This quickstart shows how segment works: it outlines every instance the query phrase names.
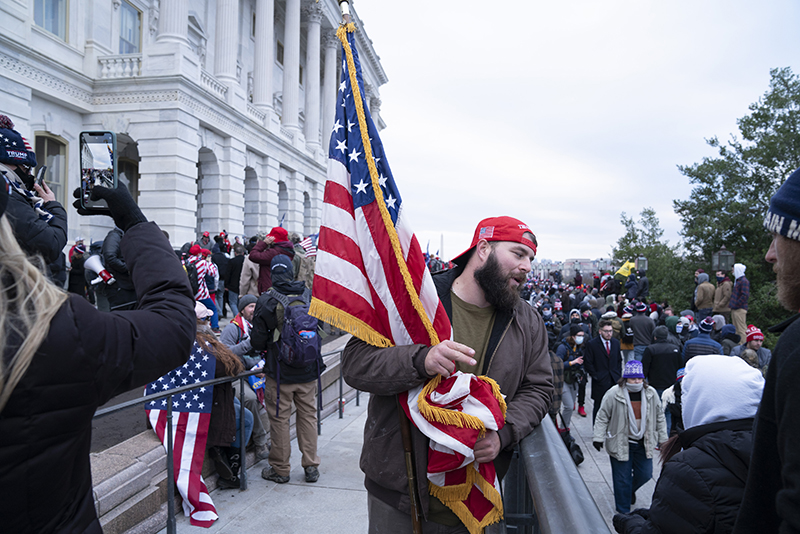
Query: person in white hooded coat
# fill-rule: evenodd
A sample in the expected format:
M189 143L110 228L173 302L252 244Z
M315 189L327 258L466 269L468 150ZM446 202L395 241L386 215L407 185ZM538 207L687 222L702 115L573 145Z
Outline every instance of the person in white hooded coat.
M685 429L662 446L663 468L655 489L650 509L640 509L628 514L617 514L614 518L614 525L618 533L633 534L658 533L668 534L721 533L731 532L742 500L750 461L753 422L762 395L764 380L760 372L739 358L731 358L727 356L705 355L688 361L682 385L682 409Z

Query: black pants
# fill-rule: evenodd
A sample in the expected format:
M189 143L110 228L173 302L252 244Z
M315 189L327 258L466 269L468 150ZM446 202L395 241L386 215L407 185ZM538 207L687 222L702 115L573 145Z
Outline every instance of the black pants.
M578 396L577 401L579 407L583 407L585 402L586 386L588 380L588 376L586 379L578 384Z

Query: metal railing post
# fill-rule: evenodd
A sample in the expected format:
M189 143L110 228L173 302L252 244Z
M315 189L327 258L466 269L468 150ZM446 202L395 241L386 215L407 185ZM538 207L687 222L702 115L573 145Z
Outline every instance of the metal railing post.
M167 480L167 501L168 511L167 534L176 534L177 530L174 501L175 486L174 475L173 432L172 419L173 421L172 402L172 395L168 396L167 419L167 469L168 473Z
M339 400L338 405L339 419L343 418L344 405L343 388L343 368L341 359L341 355L340 353L339 372Z
M240 426L239 430L240 444L240 491L247 490L246 457L245 428L244 377L239 379L240 393ZM258 416L257 412L256 414L252 414L254 418Z
M322 435L321 434L321 426L322 404L322 396L321 377L318 377L317 383L318 387L317 396L317 428L318 436Z

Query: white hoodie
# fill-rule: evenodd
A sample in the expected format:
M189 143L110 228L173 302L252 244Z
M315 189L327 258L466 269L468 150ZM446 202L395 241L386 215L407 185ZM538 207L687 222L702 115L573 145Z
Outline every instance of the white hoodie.
M682 412L685 429L710 423L751 418L755 417L762 395L765 381L760 371L750 366L740 358L718 355L704 355L691 358L686 366L686 373L682 382Z
M745 275L746 267L744 264L738 263L734 265L733 270L735 280Z

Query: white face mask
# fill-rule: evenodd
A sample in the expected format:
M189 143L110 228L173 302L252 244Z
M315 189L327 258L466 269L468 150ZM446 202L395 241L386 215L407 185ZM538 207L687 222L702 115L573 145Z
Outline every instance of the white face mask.
M584 340L584 336L578 336L574 338L575 340L576 345L578 345L582 344Z
M680 334L682 331L683 327L682 323L679 323L675 325L675 327L676 333Z
M634 392L638 392L642 391L644 385L643 382L635 383L626 382L626 386L629 391Z

